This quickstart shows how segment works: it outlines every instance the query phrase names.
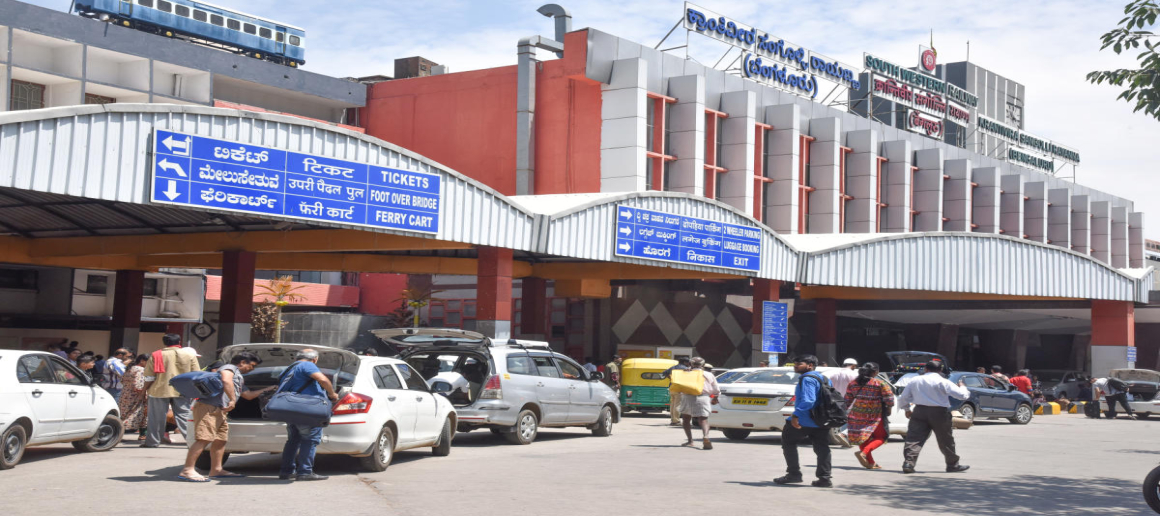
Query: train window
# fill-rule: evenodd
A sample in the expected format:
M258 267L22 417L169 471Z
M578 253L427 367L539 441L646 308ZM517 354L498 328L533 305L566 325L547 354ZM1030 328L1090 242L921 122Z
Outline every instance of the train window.
M280 43L284 42L285 37L284 33L280 32L277 32L275 36L275 40Z
M174 10L176 15L184 17L190 17L190 8L186 6L177 5Z
M198 10L193 10L193 17L196 21L207 22L208 18L208 14L206 12Z
M294 46L300 46L301 41L299 37L294 35L290 35L289 38L289 43Z
M231 19L227 19L227 27L232 30L240 30L241 28L241 24L239 21Z
M257 29L255 25L249 24L248 23L243 25L243 31L248 34L255 34L257 33Z
M272 39L272 32L270 29L266 28L260 28L259 31L259 36L263 38L270 39Z
M158 0L158 4L157 9L163 12L170 13L172 12L172 8L173 6L171 2L164 0Z
M145 7L150 7L150 8L154 7L154 0L138 0L137 3L142 6Z
M224 26L224 18L219 15L214 14L210 16L210 23L217 26Z

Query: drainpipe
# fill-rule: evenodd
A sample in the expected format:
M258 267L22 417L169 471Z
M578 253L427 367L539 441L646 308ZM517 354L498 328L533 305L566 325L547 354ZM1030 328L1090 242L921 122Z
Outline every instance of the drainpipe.
M517 99L517 182L516 189L517 195L534 195L534 128L535 82L538 63L535 58L535 49L540 48L555 52L558 57L562 57L564 49L563 43L564 35L571 29L571 16L568 10L556 4L547 4L537 9L542 15L555 18L555 40L537 36L526 37L518 41L517 50L518 68Z

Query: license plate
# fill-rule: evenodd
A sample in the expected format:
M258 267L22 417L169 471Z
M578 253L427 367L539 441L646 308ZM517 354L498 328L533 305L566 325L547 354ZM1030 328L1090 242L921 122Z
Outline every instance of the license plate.
M732 400L732 404L737 405L768 405L770 399L766 398L736 397L733 397Z

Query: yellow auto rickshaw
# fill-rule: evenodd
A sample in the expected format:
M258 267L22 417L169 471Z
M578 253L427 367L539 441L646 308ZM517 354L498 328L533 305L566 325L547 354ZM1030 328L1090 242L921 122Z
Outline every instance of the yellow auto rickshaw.
M631 358L623 361L620 368L621 374L620 402L623 411L636 410L643 412L668 410L670 401L669 390L670 381L662 375L666 370L679 363L675 360L648 358Z

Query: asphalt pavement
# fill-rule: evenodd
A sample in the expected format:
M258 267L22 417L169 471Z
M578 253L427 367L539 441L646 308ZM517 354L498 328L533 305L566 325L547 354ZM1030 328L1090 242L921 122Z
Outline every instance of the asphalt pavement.
M360 473L352 459L320 456L316 470L333 476L327 481L297 483L277 480L278 456L266 454L235 455L225 466L248 477L201 484L175 482L185 448L178 446L142 449L129 442L108 453L82 454L65 444L30 449L16 469L0 472L0 513L17 515L82 510L86 514L147 514L150 503L168 515L227 511L249 516L271 514L363 515L518 514L585 515L651 514L908 515L918 514L999 515L1151 515L1140 494L1143 477L1160 462L1160 421L1090 420L1078 415L1037 416L1028 426L983 421L968 431L955 431L959 453L971 468L967 473L947 474L933 438L918 462L918 474L901 475L902 442L896 437L874 454L885 469L871 472L860 467L851 450L833 447L834 489L811 488L807 483L815 463L809 446L800 448L807 484L776 487L771 480L784 472L779 433L756 434L741 442L730 441L714 431L712 451L681 447L682 430L668 427L666 416L626 416L607 438L594 437L584 429L545 430L531 446L514 446L486 431L457 434L450 457L433 457L428 450L400 452L385 473Z

